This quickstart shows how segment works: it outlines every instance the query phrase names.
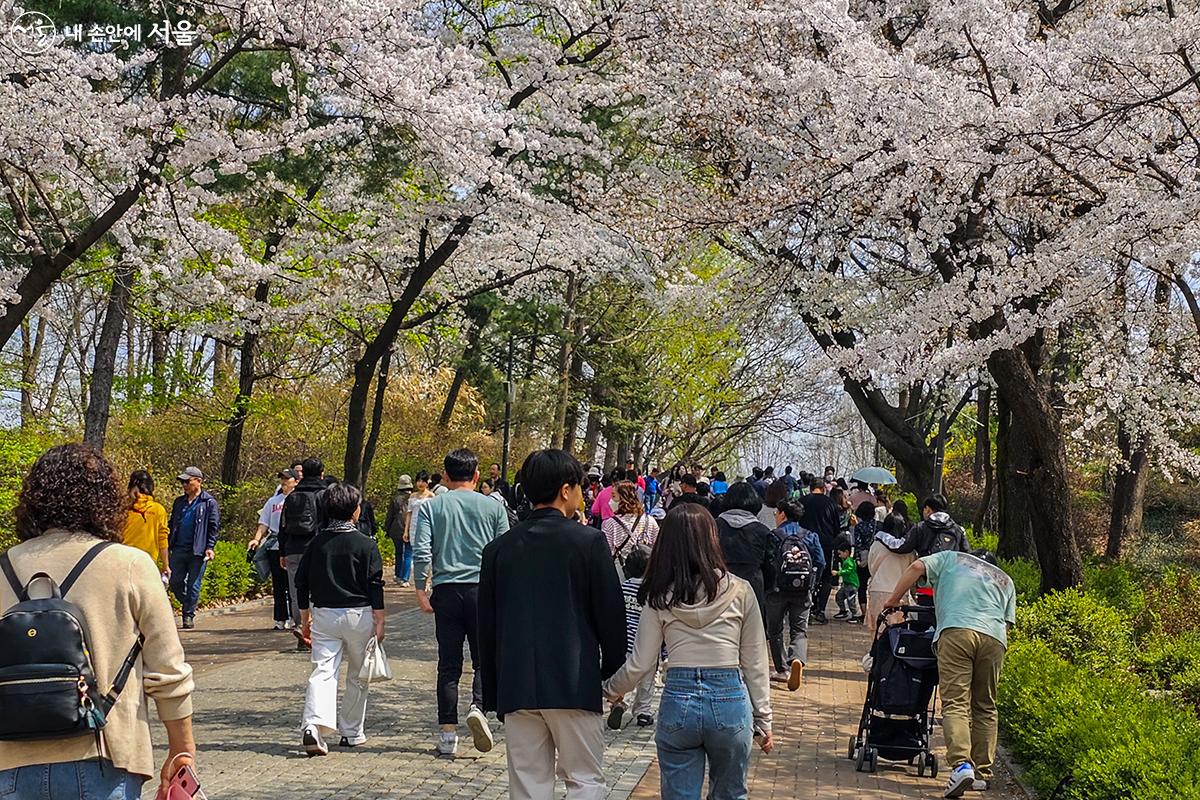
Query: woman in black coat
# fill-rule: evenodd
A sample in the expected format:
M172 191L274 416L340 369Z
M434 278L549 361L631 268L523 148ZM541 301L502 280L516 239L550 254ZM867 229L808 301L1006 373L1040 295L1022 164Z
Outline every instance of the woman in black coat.
M729 571L751 583L766 624L765 604L767 591L775 586L775 554L774 539L770 529L757 519L757 515L762 507L762 500L750 484L743 481L733 484L723 498L722 511L717 518L719 543Z

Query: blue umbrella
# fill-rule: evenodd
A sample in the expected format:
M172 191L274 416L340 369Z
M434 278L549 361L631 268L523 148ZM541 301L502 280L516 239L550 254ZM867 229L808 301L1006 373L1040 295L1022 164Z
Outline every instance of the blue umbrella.
M890 471L882 467L874 466L876 467L864 467L855 472L851 477L851 481L857 481L862 483L879 485L886 484L893 484L897 483L896 479Z

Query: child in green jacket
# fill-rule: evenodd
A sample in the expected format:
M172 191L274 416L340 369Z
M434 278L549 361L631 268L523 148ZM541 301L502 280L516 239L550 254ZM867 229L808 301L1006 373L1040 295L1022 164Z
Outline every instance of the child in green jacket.
M837 550L838 559L833 566L833 573L841 578L842 584L836 595L839 611L835 616L836 619L843 619L852 624L862 624L864 620L858 600L859 580L857 563L853 557L851 547L847 544Z

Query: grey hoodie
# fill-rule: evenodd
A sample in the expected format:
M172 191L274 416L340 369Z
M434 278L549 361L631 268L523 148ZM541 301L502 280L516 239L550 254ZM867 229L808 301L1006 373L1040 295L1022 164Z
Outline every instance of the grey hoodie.
M642 679L656 668L664 641L670 656L669 668L740 668L748 690L756 725L764 731L770 731L772 713L769 700L768 652L761 614L752 588L745 580L729 574L719 582L715 598L688 605L678 605L665 610L643 607L633 650L622 668L604 684L605 693L623 695L633 690Z

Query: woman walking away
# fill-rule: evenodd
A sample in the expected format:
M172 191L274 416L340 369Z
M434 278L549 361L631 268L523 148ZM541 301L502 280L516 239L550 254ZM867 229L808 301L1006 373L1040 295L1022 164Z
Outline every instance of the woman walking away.
M800 689L804 669L807 663L808 639L807 631L810 618L814 584L825 571L826 563L823 548L817 533L803 529L800 524L804 511L799 503L784 500L775 511L776 526L772 533L776 560L776 581L768 593L767 610L767 630L775 674L772 679L786 683L790 692ZM785 659L783 642L785 620L791 637Z
M731 573L749 582L757 600L765 626L766 616L766 591L774 585L774 562L775 550L772 529L760 522L757 516L762 506L762 502L753 486L745 481L732 484L724 499L724 510L717 518L718 538L724 561Z
M46 800L77 800L81 797L136 800L155 771L146 697L153 699L167 733L167 748L159 775L161 792L184 765L192 765L196 749L191 726L193 679L179 640L170 603L153 561L137 549L119 546L128 508L112 465L97 451L84 443L55 446L40 457L24 480L15 514L19 542L0 558L0 608L8 612L29 587L38 599L55 587L81 616L83 645L87 647L90 676L82 668L78 674L97 710L108 709L99 731L78 723L79 734L62 734L63 710L78 707L80 690L73 680L57 691L48 681L37 695L29 695L27 682L0 687L0 796ZM50 652L61 661L69 647L51 635L64 631L45 610L31 608L20 616L43 620L45 636L26 638L26 624L19 624L13 641L4 636L0 654L0 668L8 675L45 673Z
M902 545L907 521L899 515L893 514L886 519L874 536L868 555L868 564L871 577L867 595L866 613L868 622L874 625L883 609L885 600L891 595L905 571L916 557L914 553L900 554L894 552L890 549Z
M413 481L409 475L403 473L398 480L396 490L390 502L385 520L385 533L393 541L395 552L395 579L402 588L408 588L412 565L412 548L408 537L407 516L410 498L413 494Z
M646 514L643 502L638 498L635 485L628 481L621 481L615 485L610 504L613 515L602 523L602 530L617 565L623 565L625 559L634 548L642 547L648 551L652 547L659 532L659 526L656 519Z
M695 504L682 504L667 513L637 597L643 607L632 653L623 667L603 685L610 700L619 701L657 666L664 641L670 655L655 738L661 774L660 795L664 800L700 800L708 763L710 800L741 800L748 797L747 774L754 735L761 734L760 746L766 754L773 749L765 632L750 584L729 572L722 558L712 517Z
M154 560L163 576L169 577L168 538L167 513L164 507L154 499L155 482L146 470L137 470L131 474L128 485L128 511L122 542L145 552Z
M362 495L355 485L335 482L325 493L326 526L311 542L302 559L296 580L297 598L302 618L302 636L312 647L313 670L308 683L302 726L304 751L311 757L329 753L322 735L334 732L341 733L341 747L355 747L367 741L364 731L368 683L359 676L371 637L382 643L385 623L382 562L375 539L362 534L357 526ZM346 691L340 707L337 699L338 672L343 659L347 662Z
M868 554L880 525L875 518L875 506L873 501L864 501L856 508L855 515L858 521L852 532L853 556L856 563L859 582L858 587L859 607L865 609L867 605L867 597L870 574L868 562Z

